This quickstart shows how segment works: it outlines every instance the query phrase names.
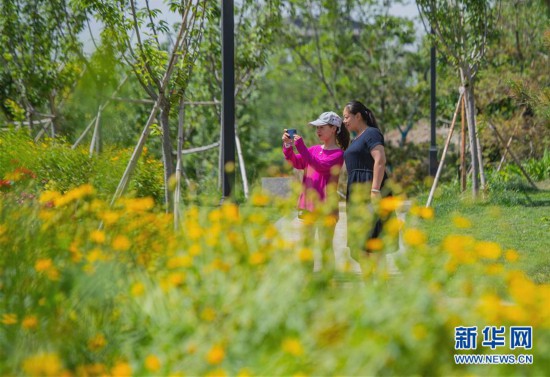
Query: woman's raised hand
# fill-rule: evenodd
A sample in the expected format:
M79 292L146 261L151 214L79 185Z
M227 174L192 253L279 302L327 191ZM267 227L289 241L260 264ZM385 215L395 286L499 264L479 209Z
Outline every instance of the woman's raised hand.
M284 134L283 132L282 138L283 142L287 144L291 144L293 140L288 136L291 136L287 133L287 129L284 129Z

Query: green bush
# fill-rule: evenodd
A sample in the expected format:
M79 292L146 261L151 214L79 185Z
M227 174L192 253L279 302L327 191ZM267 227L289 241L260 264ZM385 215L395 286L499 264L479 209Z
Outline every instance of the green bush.
M64 192L87 183L92 183L101 198L107 198L113 195L122 177L129 159L132 153L131 149L106 148L100 155L95 154L90 156L87 148L81 147L72 150L70 145L61 139L45 139L35 144L25 131L18 132L3 132L0 136L0 178L12 175L17 170L28 170L39 184L40 188ZM129 187L130 192L139 197L150 196L160 203L164 201L164 184L162 163L145 152L139 160Z

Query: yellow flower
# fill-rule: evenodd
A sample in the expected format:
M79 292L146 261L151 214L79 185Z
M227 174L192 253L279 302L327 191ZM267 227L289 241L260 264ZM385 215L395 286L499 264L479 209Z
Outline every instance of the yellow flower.
M225 370L221 369L217 369L211 371L206 374L206 377L224 377L228 376Z
M187 226L187 234L191 240L198 240L201 236L203 232L199 224L193 224Z
M132 376L132 369L130 365L126 362L117 362L111 370L111 373L113 377L128 377Z
M211 264L211 268L219 270L225 272L229 271L229 270L231 267L231 265L218 258L217 258L213 260Z
M443 241L443 249L447 251L453 258L453 263L469 264L473 263L477 260L474 252L475 240L472 236L454 235L450 235L445 237Z
M504 266L501 264L489 264L485 269L486 273L490 275L496 275L501 274L504 270Z
M429 220L434 218L434 209L431 207L421 207L419 212L419 216L424 219L428 219Z
M1 243L7 240L7 236L6 238L5 235L7 233L7 229L8 229L6 225L2 224L0 224L0 243Z
M106 340L103 334L96 334L95 336L88 340L88 348L92 351L97 351L103 348L106 344Z
M526 305L532 305L536 303L537 299L536 300L537 289L536 285L532 281L527 278L523 272L518 271L516 272L511 272L509 278L508 289L511 295L518 303Z
M384 243L382 239L378 238L372 238L368 240L367 239L366 245L367 249L371 251L378 251L383 249L384 245Z
M211 322L215 320L217 315L216 316L216 312L213 308L209 307L206 307L201 313L201 319L202 319L208 322Z
M263 263L266 261L266 257L264 253L260 252L253 252L249 257L249 263L252 265L258 265Z
M103 253L101 249L97 248L93 248L89 253L87 257L88 262L92 263L98 261L102 261L107 260L107 256Z
M395 236L399 233L402 228L404 224L404 221L398 218L394 217L392 217L386 222L384 226L384 230L391 236Z
M111 225L117 222L120 217L120 213L113 211L105 211L100 214L100 217L105 224L106 225Z
M275 225L272 224L268 226L267 227L264 233L264 237L269 240L270 240L276 237L278 233L278 231Z
M426 234L422 231L418 229L414 228L410 228L405 230L404 235L404 239L405 243L411 246L419 246L425 244L427 240L427 238Z
M425 326L421 324L416 324L413 326L412 333L413 337L417 340L421 340L425 338L428 334L428 332Z
M251 197L251 201L254 206L264 206L268 205L270 200L269 196L266 195L262 193L256 193Z
M304 213L301 218L304 225L312 225L316 222L317 218L317 214L310 212L306 212L308 213Z
M173 286L178 286L182 284L185 280L185 274L181 272L176 272L178 273L172 273L168 275L168 282Z
M505 252L505 257L507 261L511 262L515 262L519 259L519 255L517 251L510 249Z
M169 259L167 263L167 267L170 269L173 269L181 267L189 267L193 265L193 258L188 255L183 255L179 256L175 256Z
M90 233L90 238L93 242L97 243L102 244L105 242L106 237L104 232L100 230L95 230Z
M453 222L456 228L469 228L472 226L471 221L467 219L464 217L456 215L456 216L453 217Z
M214 209L216 210L212 210L208 215L208 218L211 222L215 222L219 221L223 218L222 213L220 209Z
M18 319L17 320L17 315L13 313L5 313L7 314L3 314L2 320L1 322L6 325L12 325L17 323Z
M403 202L402 198L401 198L397 196L387 196L389 197L382 198L380 201L379 208L380 214L384 216L398 209L402 206Z
M148 371L152 372L156 372L160 370L161 368L161 363L158 357L154 355L151 354L146 357L145 362L145 366Z
M301 248L299 251L298 255L299 259L303 262L308 262L313 260L314 258L314 254L312 250L308 248Z
M55 191L45 191L43 192L42 192L39 198L39 203L43 204L52 202L56 203L55 202L61 195L59 192Z
M35 270L38 272L44 272L50 269L53 265L52 260L48 258L44 258L42 259L38 259L35 264Z
M38 325L38 320L36 316L34 315L27 315L22 321L22 327L26 329L35 329Z
M530 320L531 319L526 310L520 306L516 305L505 305L502 309L505 317L513 323L520 325Z
M479 300L477 305L477 309L488 322L493 323L499 323L501 313L502 305L500 297L493 294L484 294Z
M323 223L325 227L331 227L335 226L338 220L335 216L331 215L327 215L329 216L324 217Z
M61 372L63 371L61 361L58 355L53 353L43 353L31 356L24 360L22 367L25 373L30 376L49 376L56 377L60 376Z
M222 206L222 212L223 216L226 221L234 222L238 220L239 218L239 211L237 205L230 203L224 203Z
M215 365L219 364L224 360L225 356L225 351L223 347L219 345L214 345L209 351L206 356L208 363Z
M237 377L251 377L253 376L252 372L248 369L247 368L243 368L241 369L240 369L237 375Z
M200 244L195 243L190 246L188 251L191 256L196 256L200 254L202 250Z
M295 338L287 338L283 341L282 346L282 350L285 352L294 356L301 356L304 352L302 345L299 339Z
M135 297L137 297L143 295L145 291L145 286L140 282L135 282L131 287L131 295Z
M500 245L494 242L482 241L478 241L475 246L475 250L481 258L492 259L498 259L501 254L501 250Z
M65 205L74 201L93 194L94 190L92 186L88 184L83 185L68 191L65 195L56 198L54 202L56 206L60 207Z
M131 243L129 239L124 235L120 235L116 236L112 243L112 246L114 250L119 251L126 251L130 249L131 245Z
M137 198L127 199L124 203L127 211L132 212L143 212L151 210L154 206L154 202L153 198L149 197L145 197L141 198Z
M106 376L106 368L104 364L99 363L96 363L92 364L82 365L78 367L75 374L78 376Z

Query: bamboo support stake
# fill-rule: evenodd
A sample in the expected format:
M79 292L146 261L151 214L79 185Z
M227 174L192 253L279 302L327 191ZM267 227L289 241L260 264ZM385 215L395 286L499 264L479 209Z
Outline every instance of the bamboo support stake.
M219 147L220 143L221 142L215 142L213 143L208 145L182 150L182 155L195 153L202 152ZM177 151L175 151L171 152L175 155L177 155Z
M132 173L143 150L145 143L150 132L150 127L153 123L156 117L157 113L159 109L159 101L157 100L152 110L151 111L148 119L136 146L132 154L131 158L119 183L111 201L111 206L115 203L118 198L124 193L128 185L130 176Z
M247 178L245 166L245 162L243 156L239 137L238 136L237 131L235 134L236 147L239 161L240 172L241 170L241 175L243 183L243 188L245 199L248 199L249 193L248 183Z
M51 119L50 119L45 123L44 123L42 127L36 136L35 135L34 142L38 142L38 141L46 132L46 131L51 123Z
M95 118L96 119L92 139L90 144L89 153L90 158L94 153L94 149L99 149L95 147L97 146L99 134L99 129L101 113L101 107L100 107L97 114Z
M517 123L513 130L512 134L509 139L506 145L506 147L498 166L496 170L498 173L501 169L503 164L506 159L506 156L513 140L515 136L516 131L518 128L519 123Z
M95 123L96 122L97 114L90 122L82 133L76 141L71 147L71 149L75 149L79 144L85 136L87 133ZM122 87L126 82L128 80L128 76L125 76L124 78L115 90L112 95L111 98L107 99L100 107L98 113L102 112L109 103L109 101L113 99L116 94Z
M461 92L457 103L456 108L446 141L442 154L435 178L434 179L426 205L427 208L431 205L437 184L443 168L446 155L451 139L453 132L454 127L463 96L463 92Z
M479 136L476 135L477 147L478 158L479 166L480 177L481 189L483 192L486 188L486 179L484 171L482 153L482 148L480 144Z
M488 122L488 123L490 127L494 132L501 143L506 149L518 166L531 185L537 190L538 190L538 188L524 169L521 164L519 160L511 150L507 146L505 141L500 134L495 126L490 122Z

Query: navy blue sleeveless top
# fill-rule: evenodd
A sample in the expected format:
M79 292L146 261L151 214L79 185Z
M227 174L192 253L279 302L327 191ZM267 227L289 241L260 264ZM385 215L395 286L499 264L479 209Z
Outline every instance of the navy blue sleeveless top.
M374 160L371 154L372 149L377 146L380 145L384 146L384 138L380 130L374 127L367 127L367 129L355 139L351 143L344 153L344 157L346 168L348 173L347 190L347 200L349 200L352 186L355 183L360 183L369 182L373 180L373 174ZM387 177L385 172L383 177L382 186Z

